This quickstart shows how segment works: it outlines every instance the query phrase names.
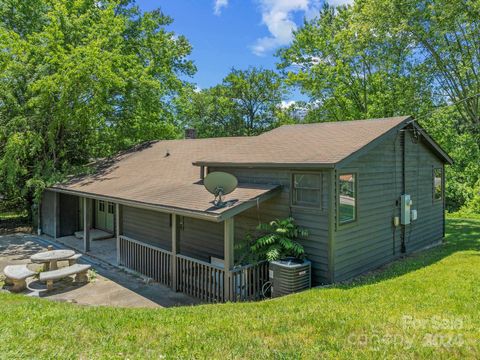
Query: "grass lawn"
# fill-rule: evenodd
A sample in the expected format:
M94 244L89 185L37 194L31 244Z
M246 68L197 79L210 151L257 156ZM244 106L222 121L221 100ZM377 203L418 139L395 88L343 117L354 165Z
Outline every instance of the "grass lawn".
M278 299L256 303L210 305L182 308L151 310L144 309L90 308L0 293L0 358L164 358L286 358L424 358L480 358L480 220L449 219L448 224L448 236L444 245L396 263L385 270L364 277L353 283L312 290Z

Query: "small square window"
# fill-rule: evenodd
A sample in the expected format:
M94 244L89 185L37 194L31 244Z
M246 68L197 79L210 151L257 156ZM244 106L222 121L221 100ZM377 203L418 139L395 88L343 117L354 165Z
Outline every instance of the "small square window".
M292 194L292 205L307 207L320 207L321 201L321 174L298 173L293 175Z
M112 203L108 203L108 213L110 214L114 214L114 204Z
M441 168L434 168L433 171L433 199L436 200L441 200L443 197L443 169Z
M99 211L104 212L105 210L105 202L103 201L99 201L98 207L99 205Z
M357 194L356 183L356 174L340 174L339 177L339 196L338 200L339 208L339 223L343 224L355 221L356 219Z

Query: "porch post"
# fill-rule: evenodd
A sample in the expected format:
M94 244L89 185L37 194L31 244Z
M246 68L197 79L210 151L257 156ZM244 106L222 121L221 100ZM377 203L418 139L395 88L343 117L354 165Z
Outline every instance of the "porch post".
M234 261L234 219L233 217L224 221L224 267L225 273L224 282L225 296L225 300L233 300L234 296L233 294L232 281L231 283L232 274L231 270L233 269Z
M116 241L116 249L117 261L117 265L120 265L121 258L120 257L120 241L121 229L121 225L120 218L121 220L120 211L120 204L116 203L115 206L115 221Z
M171 234L172 238L171 251L172 255L171 260L171 282L172 280L171 286L174 291L177 291L177 268L176 263L177 265L178 242L179 237L178 226L178 216L174 214L171 214Z
M83 206L83 214L84 232L83 236L84 242L84 251L89 253L90 249L90 238L91 216L91 199L84 197L83 200L84 201Z

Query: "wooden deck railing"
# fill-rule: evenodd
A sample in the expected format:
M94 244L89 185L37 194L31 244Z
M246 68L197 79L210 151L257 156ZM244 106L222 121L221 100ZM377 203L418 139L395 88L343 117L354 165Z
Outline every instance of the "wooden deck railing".
M235 268L227 275L224 269L206 262L178 254L174 257L171 252L125 236L120 235L120 265L124 266L153 279L158 282L172 287L175 291L179 291L202 300L210 302L239 301L250 301L262 299L262 287L268 280L268 261ZM176 284L172 284L172 264L175 260L176 270Z
M267 282L269 277L268 270L268 262L264 261L257 264L252 264L233 269L230 279L232 292L231 301L248 301L259 300L263 298L262 289L263 285Z
M135 271L153 279L158 282L166 285L171 286L171 264L172 254L168 251L130 238L122 235L120 237L120 264Z
M222 302L225 300L224 289L224 285L225 273L223 269L206 262L181 255L176 255L177 269L177 283L176 290L205 301L214 302Z

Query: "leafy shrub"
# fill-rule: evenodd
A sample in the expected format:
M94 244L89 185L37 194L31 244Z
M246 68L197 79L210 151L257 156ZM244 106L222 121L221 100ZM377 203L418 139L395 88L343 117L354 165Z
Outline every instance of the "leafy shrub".
M257 259L272 261L287 257L303 258L305 252L303 246L297 242L298 237L304 237L308 236L308 232L305 230L298 227L293 218L290 217L282 220L274 220L267 224L260 224L257 228L265 234L254 241L250 248L251 252L256 255Z

